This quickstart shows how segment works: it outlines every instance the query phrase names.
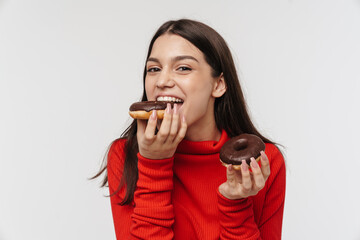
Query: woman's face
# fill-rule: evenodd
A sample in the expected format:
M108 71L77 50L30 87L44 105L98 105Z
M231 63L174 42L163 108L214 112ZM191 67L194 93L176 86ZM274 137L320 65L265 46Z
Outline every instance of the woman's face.
M147 72L145 80L145 88L148 100L153 101L169 101L180 102L181 106L179 110L180 114L184 115L188 126L188 133L191 128L208 126L209 123L214 123L214 103L216 94L214 94L218 81L219 77L214 78L211 74L212 70L210 66L206 61L202 52L191 43L185 39L175 34L164 34L155 41L150 55L147 61L146 68Z

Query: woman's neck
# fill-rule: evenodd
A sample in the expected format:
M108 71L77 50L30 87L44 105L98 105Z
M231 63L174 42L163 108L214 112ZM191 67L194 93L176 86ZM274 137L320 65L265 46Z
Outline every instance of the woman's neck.
M206 124L202 123L198 124L201 126L193 125L188 127L186 134L185 139L191 141L217 141L220 139L221 135L221 131L216 127L215 120L211 121L211 122Z

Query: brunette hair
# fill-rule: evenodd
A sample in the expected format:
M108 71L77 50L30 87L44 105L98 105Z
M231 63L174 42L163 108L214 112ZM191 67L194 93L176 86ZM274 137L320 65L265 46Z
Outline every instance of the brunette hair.
M213 29L205 24L197 21L186 19L181 19L176 21L169 21L160 26L150 42L146 59L148 59L151 53L153 45L157 38L164 34L175 34L180 36L189 41L203 53L207 62L212 67L212 77L219 77L222 73L226 84L226 92L220 97L215 99L214 110L216 126L220 130L225 130L230 137L236 136L242 133L248 133L257 135L266 143L274 143L260 134L252 122L249 115L243 93L241 89L238 77L231 53L224 39ZM137 129L137 122L135 119L128 128L122 133L120 138L127 139L125 146L125 151L126 155L124 165L123 174L117 190L112 194L116 194L122 187L126 187L126 193L124 198L120 204L123 205L132 203L138 177L137 159L138 147L136 135ZM108 181L107 176L107 160L105 156L101 170L92 178L98 177L105 171L105 175L101 187L106 186ZM142 101L147 101L145 86L143 92ZM143 81L144 85L147 72L145 67L143 77Z

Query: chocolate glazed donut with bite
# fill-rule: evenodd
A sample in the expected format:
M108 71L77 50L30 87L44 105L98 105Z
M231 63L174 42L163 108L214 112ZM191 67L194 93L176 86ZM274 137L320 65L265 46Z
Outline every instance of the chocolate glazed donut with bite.
M257 136L253 134L242 134L233 138L232 138L224 144L220 151L220 160L224 166L231 164L233 165L234 169L240 169L240 165L242 164L242 160L245 160L248 165L250 165L251 157L254 157L258 162L260 159L260 152L265 150L265 144L262 139Z
M144 101L142 102L137 102L132 104L129 109L129 113L132 118L137 119L149 119L154 109L155 110L156 110L157 115L157 119L163 119L166 107L167 107L167 103L171 103L173 107L173 102L161 101Z

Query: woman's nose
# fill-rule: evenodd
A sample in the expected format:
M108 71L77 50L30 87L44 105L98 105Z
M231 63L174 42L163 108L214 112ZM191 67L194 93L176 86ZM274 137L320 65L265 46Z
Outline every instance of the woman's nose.
M173 76L170 71L163 69L159 75L159 76L157 80L157 86L158 88L173 87L175 83L174 84Z

